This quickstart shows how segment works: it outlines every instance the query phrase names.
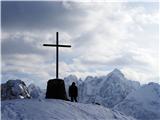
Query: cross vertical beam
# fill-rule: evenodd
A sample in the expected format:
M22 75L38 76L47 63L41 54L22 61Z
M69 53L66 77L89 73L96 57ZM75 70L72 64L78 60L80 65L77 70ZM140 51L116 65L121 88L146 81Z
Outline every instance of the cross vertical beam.
M58 71L59 66L58 68L59 64L58 62L59 60L59 52L58 47L59 43L58 39L59 35L58 37L58 32L56 32L56 46L57 44L56 49L56 79L58 79L59 78L58 73L59 69Z

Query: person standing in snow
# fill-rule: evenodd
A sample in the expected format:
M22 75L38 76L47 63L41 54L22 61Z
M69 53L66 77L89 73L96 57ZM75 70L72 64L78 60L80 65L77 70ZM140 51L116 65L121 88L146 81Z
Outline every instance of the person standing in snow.
M77 102L78 90L77 85L76 87L75 82L73 82L71 86L69 88L69 97L71 97L71 102L75 101L76 102Z

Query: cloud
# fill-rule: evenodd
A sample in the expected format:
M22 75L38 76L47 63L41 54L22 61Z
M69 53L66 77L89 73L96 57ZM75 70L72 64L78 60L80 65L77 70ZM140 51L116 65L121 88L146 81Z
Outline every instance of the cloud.
M33 31L35 30L44 32L44 31L48 32L48 30L53 31L51 30L67 31L71 31L76 30L82 27L83 26L83 21L85 20L87 13L78 9L71 10L65 7L63 3L63 2L47 2L39 1L40 2L33 1L15 2L7 2L3 1L2 4L2 27L5 32L5 30L9 31L13 31L16 29L23 31ZM6 12L7 10L7 14Z
M43 53L42 49L37 48L36 45L37 44L33 44L36 42L32 42L32 39L34 39L33 37L26 35L19 34L16 34L8 36L5 40L4 38L1 44L2 46L2 54L29 54L33 53L31 54L35 53L38 54Z
M64 77L70 74L74 74L83 78L89 75L106 75L107 73L115 68L121 69L129 79L140 81L141 83L145 83L151 81L159 82L157 78L159 78L158 71L158 42L159 38L158 33L158 7L156 4L144 3L146 4L138 3L124 3L120 2L113 3L109 2L101 3L93 3L89 2L85 3L71 2L16 2L4 2L3 0L2 5L2 72L2 76L3 80L13 77L26 79L27 78L36 83L44 86L47 80L51 78L55 75L55 52L54 48L43 47L42 43L55 43L55 32L60 31L60 44L71 44L73 48L60 48L60 76ZM17 73L21 73L23 75L18 75Z

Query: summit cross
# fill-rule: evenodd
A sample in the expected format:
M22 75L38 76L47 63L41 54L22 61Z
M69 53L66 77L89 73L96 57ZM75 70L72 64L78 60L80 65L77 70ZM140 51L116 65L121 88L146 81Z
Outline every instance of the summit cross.
M52 47L56 47L56 79L59 79L59 47L71 47L71 45L63 45L59 44L59 39L58 32L56 32L56 44L43 44L43 46Z

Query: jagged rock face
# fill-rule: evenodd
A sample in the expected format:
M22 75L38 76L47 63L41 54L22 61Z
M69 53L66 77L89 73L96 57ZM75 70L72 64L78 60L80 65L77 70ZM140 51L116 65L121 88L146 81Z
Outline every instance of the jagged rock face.
M99 95L100 87L102 86L104 78L102 77L94 77L88 76L85 81L81 84L80 83L79 90L79 101L83 103L95 103L96 101L96 99Z
M32 98L36 99L37 98L45 98L45 92L37 86L33 84L31 84L28 86L28 90L31 97Z
M28 89L23 81L19 80L8 80L10 81L5 82L7 83L1 84L1 99L4 100L15 99L19 99L30 98L30 96L28 90Z
M124 76L119 70L115 69L114 71L108 74L104 83L103 84L103 85L100 90L100 97L105 98L102 101L103 105L110 108L114 107L114 106L120 102L130 93L140 87L140 84L138 82L127 80Z
M117 110L127 115L132 116L138 119L139 120L160 120L160 85L156 83L150 83L145 85L144 85L135 91L131 93L120 103L113 108Z
M128 94L137 89L140 87L140 83L135 81L127 80L121 72L117 69L114 70L106 76L100 77L90 77L92 76L87 77L85 81L79 86L80 95L79 98L80 98L79 101L85 103L98 103L104 106L111 108L113 107L124 99Z

